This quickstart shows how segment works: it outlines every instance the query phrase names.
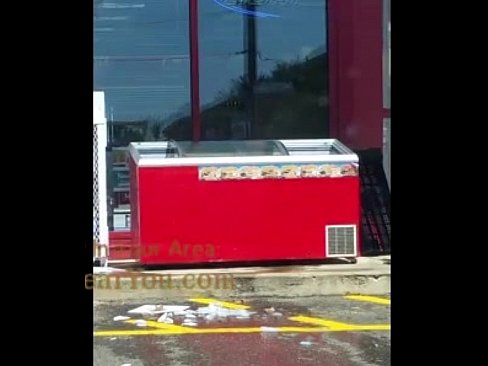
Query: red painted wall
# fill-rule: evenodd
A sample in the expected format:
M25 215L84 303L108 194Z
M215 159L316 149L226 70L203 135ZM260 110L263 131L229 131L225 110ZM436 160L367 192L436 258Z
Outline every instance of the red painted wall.
M382 78L382 0L329 0L329 31L331 114L331 135L340 140L348 146L357 150L382 147L382 121L383 109Z

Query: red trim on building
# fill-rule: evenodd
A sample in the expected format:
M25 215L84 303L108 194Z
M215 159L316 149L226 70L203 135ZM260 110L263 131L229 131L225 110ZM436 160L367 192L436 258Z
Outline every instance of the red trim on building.
M331 83L330 88L331 112L331 137L337 138L350 147L357 150L382 147L383 87L382 79L383 25L381 0L328 0L329 16L329 52Z
M340 65L340 60L339 58L340 54L338 51L338 41L340 29L337 24L339 17L337 2L329 0L327 6L328 40L327 38L328 46L329 80L329 133L331 137L337 137L340 135L339 126L339 86L340 86L338 77Z

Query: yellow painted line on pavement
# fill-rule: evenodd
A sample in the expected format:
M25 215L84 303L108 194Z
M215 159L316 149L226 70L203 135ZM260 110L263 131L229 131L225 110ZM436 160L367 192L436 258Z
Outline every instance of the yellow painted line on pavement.
M351 325L346 323L338 322L326 319L312 317L302 316L295 316L293 317L289 317L288 319L298 322L320 326L335 329L349 329Z
M362 326L355 326L351 328L346 328L310 327L262 327L264 328L268 328L268 330L257 327L225 328L208 328L192 329L192 333L185 330L169 329L145 330L115 330L95 331L93 336L102 337L131 336L158 335L169 335L192 334L204 334L249 333L312 333L329 332L352 331L385 330L389 330L389 325L385 326L381 325L366 325Z
M335 331L354 331L385 330L391 330L391 324L352 324L334 321L327 319L319 318L304 316L295 316L288 319L299 322L307 324L311 324L323 327L327 327L327 329Z
M286 333L307 333L330 332L353 331L387 331L391 329L391 324L352 324L334 321L329 319L319 318L304 316L295 316L287 318L291 320L313 326L305 326L259 327L240 327L218 328L193 328L171 324L160 323L155 321L146 321L147 326L154 329L126 330L109 330L95 331L94 336L101 337L130 336L159 335L207 334L244 333L263 333L267 332ZM249 306L207 298L193 298L189 301L205 304L214 304L233 309L246 309L251 307ZM131 324L136 324L137 320L130 319L124 322ZM360 297L363 302L366 297L372 298L371 296L347 296L350 297ZM375 298L382 300L387 300L389 299Z
M360 301L369 302L384 305L390 305L391 303L390 299L381 297L374 296L360 295L348 295L343 297L346 299Z
M93 336L107 336L111 337L120 336L133 336L154 335L167 335L188 334L184 332L180 332L176 330L164 330L160 329L154 330L146 330L117 330L95 331Z
M202 304L204 304L208 305L213 304L226 308L231 309L242 310L251 308L250 307L250 306L223 301L218 300L209 298L191 298L190 301Z
M298 322L315 325L314 327L306 326L258 327L240 327L218 328L191 328L168 324L164 324L152 321L147 321L147 325L158 329L128 330L115 330L95 331L93 336L129 336L152 335L172 335L195 334L201 334L256 333L274 332L279 333L306 333L329 332L354 331L386 331L391 329L390 324L351 324L333 321L326 319L303 316L289 317L289 319ZM126 321L133 324L137 321Z
M196 330L193 328L182 326L172 324L160 323L155 321L151 321L147 320L148 321L145 321L147 326L150 327L165 330L172 331L176 331L180 333L178 334L192 333ZM127 320L126 323L133 324L135 324L139 321L135 320Z

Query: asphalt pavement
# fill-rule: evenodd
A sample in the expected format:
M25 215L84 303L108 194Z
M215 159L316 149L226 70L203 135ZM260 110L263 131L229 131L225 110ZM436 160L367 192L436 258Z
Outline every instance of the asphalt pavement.
M167 296L142 296L138 299L96 300L94 307L94 365L107 366L163 366L245 366L339 365L343 366L362 365L390 365L390 313L389 296L352 296L318 296L286 298L268 297L222 299L197 297L185 299L173 299ZM162 306L177 305L186 306L186 310L168 314L173 318L162 320ZM128 312L144 305L150 305L154 311L134 313Z

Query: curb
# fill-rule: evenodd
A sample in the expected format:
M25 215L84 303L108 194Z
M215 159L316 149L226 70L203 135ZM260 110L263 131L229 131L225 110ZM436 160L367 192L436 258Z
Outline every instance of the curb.
M217 298L278 297L334 296L340 296L353 294L372 295L385 295L390 293L390 284L391 278L389 266L385 265L380 268L365 268L347 271L340 268L315 269L310 271L296 269L292 272L286 273L273 272L265 273L232 273L232 271L200 271L196 270L171 274L167 271L156 271L132 273L133 277L119 277L115 275L101 276L96 278L97 284L93 291L95 300L119 300L158 297L174 298L209 297ZM184 280L185 276L193 276L185 284ZM174 286L168 287L169 275ZM201 278L202 287L197 285Z

